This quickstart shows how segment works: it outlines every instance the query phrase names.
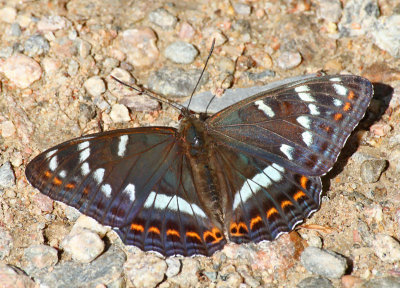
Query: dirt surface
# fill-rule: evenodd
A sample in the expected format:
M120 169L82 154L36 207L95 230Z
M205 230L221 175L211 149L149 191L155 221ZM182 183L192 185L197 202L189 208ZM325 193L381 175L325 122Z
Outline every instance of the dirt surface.
M71 257L60 250L60 243L69 232L73 224L66 215L65 206L45 198L27 182L24 173L27 163L36 155L50 147L69 139L90 133L121 128L155 125L177 126L179 114L173 109L164 105L142 111L138 108L129 108L129 121L118 121L125 113L123 109L112 114L115 105L125 97L124 92L114 87L110 75L114 68L121 68L130 73L140 84L151 87L152 75L162 68L201 69L207 56L212 37L216 37L217 44L208 67L209 80L201 87L201 91L232 87L250 87L293 76L325 71L329 74L349 73L363 76L374 82L375 95L365 118L350 138L333 169L323 179L324 188L321 208L292 235L274 242L274 252L287 241L303 246L288 256L293 258L285 268L278 252L277 259L263 258L259 249L253 245L232 245L210 258L196 258L198 265L192 272L181 268L181 273L197 273L197 282L171 281L167 276L161 279L160 287L177 287L181 286L218 287L295 287L301 280L314 275L305 269L300 260L301 251L308 245L320 247L344 256L348 264L345 276L331 280L333 287L358 287L365 281L399 274L399 260L394 256L389 261L378 255L385 244L378 241L376 236L383 234L399 240L400 176L400 108L400 60L377 46L368 31L361 31L357 36L347 37L340 34L337 23L317 16L323 1L173 1L63 1L2 1L0 6L15 9L16 14L2 11L12 20L0 20L0 62L2 66L0 104L0 165L10 161L16 179L15 184L0 189L0 227L10 235L11 243L5 244L10 250L0 261L21 268L25 267L25 249L35 244L45 244L59 249L59 261L67 261ZM22 75L11 76L5 72L5 64L11 56L25 54L41 66L40 78L24 87L22 78L25 73L33 78L35 69L22 71ZM179 40L193 44L199 54L190 64L177 64L168 59L164 52L167 46ZM174 27L161 27L150 20L149 14L161 6L178 19ZM367 184L361 173L364 160L386 160L384 168L379 170L364 168L379 179ZM26 45L27 39L34 35L42 35L50 45L41 52ZM92 76L98 76L105 85L105 91L91 93L85 84ZM393 0L378 1L380 17L393 15ZM107 235L107 241L114 241L130 254L140 258L153 257L122 245L115 235ZM146 36L126 37L122 34L129 29L140 29ZM126 287L141 286L129 277L129 271L125 271ZM239 246L250 247L252 257L243 256ZM137 56L133 45L145 46L145 54ZM221 275L237 275L237 282L226 282ZM269 70L268 76L256 78L252 76ZM276 267L261 263L265 260L277 262ZM21 31L12 32L12 27L17 22ZM44 21L50 17L60 16L62 20ZM205 272L217 272L215 279ZM133 102L140 108L140 101L135 98ZM342 1L341 12L348 1ZM392 251L399 252L400 248L395 246ZM302 60L296 62L299 54Z

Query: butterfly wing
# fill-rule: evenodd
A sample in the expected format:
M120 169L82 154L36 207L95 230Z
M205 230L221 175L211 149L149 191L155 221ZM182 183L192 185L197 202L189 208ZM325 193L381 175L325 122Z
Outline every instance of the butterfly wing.
M210 255L215 251L222 248L226 241L222 234L220 225L206 216L204 206L199 199L193 179L193 172L190 164L182 150L176 135L176 130L171 128L150 127L124 130L118 130L86 136L65 142L42 153L29 163L26 169L26 176L30 183L44 194L74 207L83 213L94 218L104 225L112 226L126 244L137 246L146 251L155 251L165 255Z
M372 84L366 79L351 75L338 75L317 77L284 85L268 91L260 93L229 107L207 119L208 131L215 141L236 150L265 159L300 174L317 176L322 175L329 171L335 162L348 137L365 113L373 94Z
M223 172L218 174L228 200L226 204L226 230L231 241L238 243L253 241L258 242L264 240L273 240L283 233L289 232L298 224L319 208L321 190L322 186L320 177L303 175L292 171L277 164L230 149L219 145L215 150L217 170Z

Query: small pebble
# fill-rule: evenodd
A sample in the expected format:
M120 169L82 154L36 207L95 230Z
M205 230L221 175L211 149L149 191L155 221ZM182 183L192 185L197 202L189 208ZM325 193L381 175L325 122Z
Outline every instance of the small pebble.
M62 30L69 26L70 24L69 20L68 20L64 17L56 15L54 16L50 16L41 18L39 22L37 23L37 27L39 31L53 31Z
M195 59L197 57L198 53L197 49L191 44L186 42L181 41L177 41L167 46L164 52L165 57L176 63L181 64L188 64L192 63Z
M2 260L9 256L10 254L11 249L13 246L13 240L9 232L5 228L1 227L0 228L0 260Z
M74 260L83 263L88 263L92 261L98 257L103 251L105 247L104 243L99 236L99 235L92 231L85 229L77 229L72 233L71 233L64 238L61 245L64 250L71 255Z
M156 71L149 77L148 82L149 88L154 91L166 96L179 97L185 97L190 96L201 73L201 70L195 69L188 69L184 70L179 68L174 68L165 66L157 71ZM205 71L199 85L198 89L208 81L209 74Z
M247 72L246 70L245 75L252 81L256 81L254 82L260 81L265 82L268 78L275 77L276 73L274 71L270 70L264 70L266 71L258 72Z
M360 170L361 177L364 183L374 183L378 181L381 176L381 175L387 166L387 161L382 159L376 159L372 160L368 160L364 161L361 165Z
M41 193L37 193L39 194L35 194L32 198L33 202L42 212L47 213L51 213L53 210L53 205L54 201L49 197Z
M159 8L155 10L151 12L150 11L149 18L150 22L151 22L162 28L166 30L174 29L177 23L177 18L165 9L163 8Z
M133 257L128 259L124 266L126 273L127 277L131 280L135 287L155 287L164 280L165 274L167 270L167 266L166 262L162 259L153 255L149 254L144 257Z
M4 263L0 263L0 287L7 288L37 288L38 286L33 280L22 271L17 268L11 266Z
M314 247L307 247L301 255L301 262L304 267L311 273L315 274L329 278L339 278L344 275L347 268L347 264L346 259L342 256L333 252L326 250L321 249Z
M89 95L93 96L94 97L100 96L102 94L106 91L106 87L104 82L102 78L98 76L93 76L85 81L84 86Z
M179 38L190 41L191 40L192 40L195 34L195 30L194 29L189 23L185 22L184 21L181 25L179 32Z
M11 166L10 162L6 162L1 166L0 167L0 187L3 188L9 188L14 186L15 184L15 176Z
M92 46L89 42L78 38L74 41L76 41L79 55L80 57L85 58L90 55L91 50Z
M43 36L38 34L39 35L35 35L31 36L25 41L24 46L24 53L30 57L33 57L38 55L47 54L50 49L50 47L49 43Z
M165 273L168 278L175 276L180 272L181 268L181 262L179 259L175 258L167 258L166 261L166 263L168 266L166 273Z
M400 243L390 236L389 235L381 234L377 234L374 238L372 245L374 252L383 262L390 263L395 263L399 261L400 261Z
M129 113L129 111L127 107L121 104L113 104L112 107L110 114L110 116L112 120L114 123L129 122L131 119Z
M296 286L298 288L333 288L335 287L329 279L323 277L317 276L319 277L308 277L299 282Z
M134 66L149 66L153 64L159 56L159 51L156 44L157 39L156 35L152 29L147 27L143 27L139 29L132 29L126 30L122 32L121 48L123 52L127 55L127 61Z
M65 214L68 220L72 222L76 221L82 214L75 208L74 207L65 205L66 206L64 210L65 212Z
M398 14L388 16L384 16L379 18L377 25L374 26L375 29L372 29L371 33L374 37L375 41L374 41L377 46L383 50L389 52L392 56L396 58L400 58L400 15Z
M371 125L370 130L370 131L374 136L383 137L387 135L392 129L393 128L389 125L384 123L378 123Z
M15 8L11 7L4 7L0 9L0 21L11 24L12 23L16 20L17 12L17 11Z
M337 23L342 15L342 8L340 0L318 0L319 4L317 8L317 17L325 20L329 22Z
M55 248L42 244L37 245L32 245L25 249L24 250L24 259L27 263L23 269L30 275L33 273L37 273L39 270L53 266L58 262L58 252Z
M387 276L389 277L378 278L376 279L372 279L363 283L362 288L400 288L400 277Z
M17 23L12 23L11 27L10 28L10 35L16 37L22 36L21 35L22 31L21 30L21 26Z
M71 230L71 233L84 229L90 230L97 233L102 239L105 236L107 232L111 230L110 226L105 226L100 224L94 219L85 215L81 214L80 213L80 217L76 220L76 222Z
M278 67L284 70L288 70L297 67L302 62L302 58L300 53L298 52L282 52L276 60L276 63Z
M14 125L12 121L5 121L1 123L0 126L1 133L3 138L11 137L15 134L16 130Z
M15 85L22 89L27 88L34 82L40 79L42 74L42 70L39 64L31 58L27 56L21 54L17 54L12 56L8 58L4 62L0 64L0 72L3 72L7 78L11 80Z
M234 2L233 5L233 7L236 13L240 15L242 15L249 16L251 13L251 6L245 3L238 2Z
M181 272L177 275L173 277L169 278L170 281L178 286L183 287L197 287L199 282L199 279L197 275L200 271L200 264L198 260L191 258L186 258L182 259L182 267ZM236 287L234 286L225 286L228 287Z
M70 59L68 62L68 67L67 69L68 75L72 76L76 76L78 74L79 68L79 63L73 59Z
M256 66L256 63L251 56L246 56L242 55L238 57L236 61L236 67L238 71L244 71Z

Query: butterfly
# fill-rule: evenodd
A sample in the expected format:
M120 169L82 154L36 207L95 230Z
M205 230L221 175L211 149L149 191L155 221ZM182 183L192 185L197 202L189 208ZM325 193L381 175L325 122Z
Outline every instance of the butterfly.
M347 139L364 115L373 95L373 86L367 79L352 75L316 76L293 82L253 95L212 115L190 113L189 109L181 108L182 118L178 129L167 127L146 127L109 131L76 138L53 147L37 156L27 165L26 176L30 183L42 193L76 208L81 212L114 229L125 244L136 246L145 251L154 251L166 256L179 255L210 255L224 247L228 240L237 243L271 241L283 234L291 231L306 218L319 209L322 186L320 177L331 169Z

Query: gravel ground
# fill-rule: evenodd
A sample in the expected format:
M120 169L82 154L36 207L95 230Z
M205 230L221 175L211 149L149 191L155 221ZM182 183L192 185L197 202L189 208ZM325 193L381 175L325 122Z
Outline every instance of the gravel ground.
M33 1L0 1L0 174L0 287L178 287L400 287L400 68L400 3L393 0L374 1L370 0L180 1L97 1L93 0ZM206 58L212 38L216 38L216 47L198 92L210 90L219 94L223 89L251 87L290 77L324 71L330 74L349 73L364 76L374 83L375 94L366 116L352 135L333 169L323 179L324 188L321 209L294 231L271 243L239 245L229 244L211 257L175 258L164 259L136 248L123 245L116 234L68 206L51 200L29 185L24 175L25 166L35 155L56 144L81 135L111 129L154 125L177 126L179 115L172 109L122 87L111 79L110 74L128 83L139 83L180 102L186 101L191 92Z

